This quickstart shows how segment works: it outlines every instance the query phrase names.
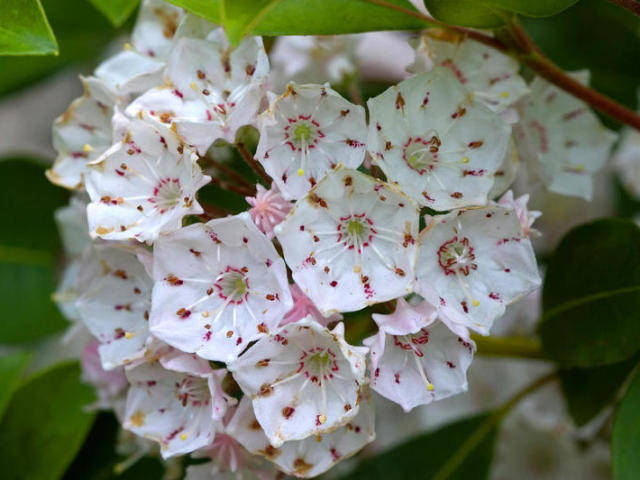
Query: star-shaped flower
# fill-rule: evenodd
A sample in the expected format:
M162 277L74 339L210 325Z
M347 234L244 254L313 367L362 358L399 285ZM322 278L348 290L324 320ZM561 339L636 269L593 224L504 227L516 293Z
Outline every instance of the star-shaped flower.
M371 350L370 374L372 388L381 395L399 404L407 412L419 405L427 404L462 392L467 389L466 371L472 360L475 346L468 336L461 337L449 330L445 324L437 320L437 310L426 301L414 307L399 298L395 312L389 315L373 314L374 319L380 328L378 334L363 341Z
M341 162L346 167L355 169L362 163L365 153L366 129L364 108L349 102L328 86L315 84L301 85L290 83L285 93L272 101L269 109L260 116L260 140L255 155L279 188L286 199L298 199Z
M374 410L370 395L366 386L362 391L358 414L345 425L329 433L308 437L302 440L297 440L286 442L278 448L272 446L260 426L254 414L251 400L244 396L229 424L228 430L251 454L263 456L273 463L284 473L301 478L308 478L317 476L327 471L337 463L355 454L367 444L375 439Z
M259 341L228 367L245 394L251 398L256 417L272 445L277 448L287 441L300 440L312 435L321 435L347 423L357 414L359 406L359 393L364 382L366 348L349 346L344 339L344 327L341 322L331 331L309 317L298 322L287 325Z
M127 397L124 427L140 436L156 441L160 444L162 456L165 458L194 451L211 443L225 413L229 400L219 385L226 370L211 370L205 361L198 364L190 364L190 371L172 370L158 362L146 363L127 371L127 376L131 385ZM173 367L181 363L174 360Z
M284 263L270 241L255 226L247 212L235 216L213 220L205 224L194 224L159 238L154 247L154 275L153 304L151 314L151 329L154 335L181 350L191 352L209 360L228 361L235 359L249 344L277 327L280 321L292 305Z
M541 282L530 240L525 237L516 212L510 208L497 206L457 211L427 219L428 226L422 233L416 271L416 282L415 291L438 309L442 320L453 324L452 330L459 332L455 325L461 325L487 335L494 320L503 315L506 306L538 287Z
M450 70L463 85L473 92L475 98L494 111L500 112L512 105L528 92L526 82L518 73L520 66L517 60L497 50L458 33L436 29L430 29L423 32L415 46L415 61L409 68L414 74L429 71L435 66L440 66Z
M485 205L507 151L511 128L500 116L474 100L474 95L463 86L450 71L442 67L436 67L430 72L415 76L391 87L380 95L369 100L370 121L367 147L375 164L379 165L387 177L418 203L435 210L447 210L475 205Z
M564 195L580 197L589 200L592 195L593 184L591 175L602 168L608 157L610 149L617 135L603 126L597 117L585 103L537 76L531 84L531 94L520 103L520 120L515 131L521 157L531 163L531 167L540 177L550 191ZM584 84L588 84L589 74L586 70L572 75Z
M359 310L368 305L392 299L411 292L417 243L418 212L415 204L393 186L354 170L340 168L331 173L298 202L283 223L276 227L276 235L282 246L286 262L292 271L295 282L324 315L339 312Z
M203 213L195 197L197 190L210 181L210 177L203 175L197 163L197 155L177 138L173 132L160 125L155 125L140 119L133 119L130 124L124 138L111 147L100 157L90 164L90 170L87 177L87 188L91 201L87 210L91 236L112 240L118 240L134 238L140 241L154 241L160 234L180 229L184 215Z
M186 143L195 147L203 155L216 139L222 138L233 144L237 128L253 122L263 96L263 88L269 69L268 60L260 37L248 37L232 50L222 30L217 29L208 34L205 39L183 37L178 39L167 61L165 77L166 85L150 90L132 102L126 111L131 117L145 112L158 122L173 126Z

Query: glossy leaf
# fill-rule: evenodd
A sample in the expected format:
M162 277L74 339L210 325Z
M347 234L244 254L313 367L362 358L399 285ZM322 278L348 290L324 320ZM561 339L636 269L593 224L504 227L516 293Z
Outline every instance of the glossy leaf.
M636 374L624 396L618 409L613 427L612 442L612 463L614 480L634 480L640 477L640 457L638 453L640 449L640 407L640 375Z
M627 359L640 348L640 243L640 228L631 220L603 219L575 228L564 238L552 256L548 266L543 291L543 314L540 329L543 348L548 356L564 367L588 367L615 363Z
M639 360L637 355L621 363L592 368L580 368L564 369L559 371L559 376L569 412L576 425L581 426L588 422L615 400L618 392L627 377Z
M10 400L19 383L21 373L31 359L31 354L27 352L17 352L0 357L0 419L1 419Z
M0 462L3 466L3 480L46 480L59 478L73 458L82 443L92 424L94 414L86 412L84 407L93 401L92 388L80 382L80 368L74 364L65 364L43 372L30 378L16 391L0 424Z
M380 30L412 30L424 28L425 24L422 20L398 11L363 0L209 0L171 0L171 2L207 19L224 25L232 43L236 43L245 35L253 33L259 35L302 35L306 34L325 35L352 33ZM387 3L412 11L416 11L407 0L387 0Z
M433 432L412 439L370 459L365 460L350 474L342 478L342 480L386 480L394 478L417 479L452 479L487 478L492 458L499 416L491 414L483 414L455 422Z
M119 34L102 14L86 0L43 0L42 4L47 12L49 20L59 43L60 55L56 56L36 57L0 57L0 96L8 93L14 90L28 86L32 82L41 80L51 73L78 62L97 61L98 56L113 38ZM59 112L43 112L50 115L52 121ZM92 66L87 66L84 70L89 71Z
M44 168L31 160L17 159L0 160L0 203L6 207L0 209L0 311L5 312L0 323L0 343L12 343L32 341L64 328L68 324L61 316L51 299L56 283L57 257L59 246L57 230L53 217L54 210L66 203L68 196L64 190L49 183L44 174Z
M3 0L2 7L0 11L0 55L45 55L58 53L58 47L53 33L41 4L39 0Z
M136 8L140 1L141 0L90 0L93 5L109 19L114 26L119 26L123 24Z

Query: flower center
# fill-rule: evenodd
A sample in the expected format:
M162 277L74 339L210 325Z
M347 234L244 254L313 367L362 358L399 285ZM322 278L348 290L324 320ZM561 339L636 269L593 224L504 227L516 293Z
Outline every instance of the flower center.
M447 275L452 274L461 273L466 276L469 275L470 270L477 270L477 265L474 261L475 259L474 248L470 246L468 238L464 237L460 239L456 236L441 245L438 251L439 264Z
M201 378L188 376L175 384L175 393L176 397L181 403L184 408L188 405L195 406L208 405L210 398L210 392L208 386L207 380Z
M409 138L404 146L403 157L409 167L416 171L421 175L428 170L432 170L438 161L438 154L441 143L438 137L435 135L428 139L416 138Z
M221 273L216 282L215 286L218 291L218 295L231 303L239 304L243 302L248 294L249 284L245 272L228 266L225 272Z
M330 348L316 347L303 352L300 358L301 369L307 378L317 385L322 386L323 380L330 380L334 377L333 372L339 372L339 367L334 354Z
M155 204L156 209L160 210L160 214L175 207L178 205L182 197L182 192L179 179L175 178L164 178L155 186L153 193L153 197L149 199L150 202Z
M293 150L304 151L315 148L320 138L324 137L324 133L320 130L318 122L312 119L311 116L298 115L298 117L288 118L288 123L284 128L285 143L290 146Z
M376 232L373 228L373 222L363 214L357 215L350 215L346 217L342 217L337 228L339 234L337 240L350 248L348 249L356 249L359 253L362 248L368 246Z
M308 141L311 136L312 131L310 125L303 123L301 123L295 127L294 132L294 137L296 141L301 142L303 140Z

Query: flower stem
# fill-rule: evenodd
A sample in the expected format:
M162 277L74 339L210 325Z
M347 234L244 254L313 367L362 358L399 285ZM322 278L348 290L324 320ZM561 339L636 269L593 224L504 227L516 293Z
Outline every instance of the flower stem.
M237 149L246 162L263 181L266 182L266 185L271 185L272 180L270 176L265 172L263 168L255 159L253 155L247 149L243 143L236 143L235 145Z
M222 189L234 192L244 197L247 196L252 196L256 193L250 188L242 187L242 186L219 179L215 177L211 177L210 183L214 184Z
M640 2L633 0L608 0L609 2L627 10L636 16L640 16Z
M224 174L238 184L245 188L255 190L255 186L253 185L232 168L222 163L207 155L208 156L201 157L210 165L215 169Z
M544 357L540 344L537 340L525 337L519 337L515 336L511 337L489 336L488 337L472 334L471 337L477 346L477 350L479 355L506 357L518 357L536 359L543 359Z

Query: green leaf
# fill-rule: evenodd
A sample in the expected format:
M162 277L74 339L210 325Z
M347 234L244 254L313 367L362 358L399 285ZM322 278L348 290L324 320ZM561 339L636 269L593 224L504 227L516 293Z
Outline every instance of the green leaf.
M44 174L44 168L31 160L15 158L0 161L0 204L8 206L0 209L0 311L6 312L0 324L0 343L15 343L35 340L62 329L67 325L52 301L51 296L56 287L57 253L60 245L53 215L54 210L66 203L68 196L67 192L49 183Z
M544 17L556 15L577 2L578 0L449 0L425 0L425 4L430 13L437 19L447 23L478 28L495 28L501 26L510 14L518 14L529 17Z
M19 383L20 375L31 358L30 352L16 352L14 353L0 357L0 419L2 418L11 398Z
M84 409L93 399L92 388L80 382L80 368L74 364L66 364L47 370L28 379L15 393L0 425L0 462L3 466L3 480L48 480L60 477L74 457L90 428L94 417L94 413L88 413Z
M498 423L502 416L495 414L482 414L452 423L436 431L416 437L381 454L363 461L352 473L342 478L342 480L386 480L395 478L440 480L449 479L487 478L491 462Z
M52 27L56 34L60 49L60 55L43 57L0 57L0 96L26 86L35 81L41 80L51 73L75 63L95 60L112 39L120 33L86 0L43 0L43 4L48 13L48 17ZM52 121L57 112L42 112L51 116ZM89 71L92 66L86 66L84 70Z
M141 0L89 0L102 14L106 16L113 25L117 27L123 24L136 8L140 1Z
M58 53L58 46L41 4L39 0L3 0L2 7L0 11L0 55L46 55Z
M587 423L599 413L606 406L614 401L621 386L639 360L637 355L626 361L615 364L592 368L580 368L564 369L559 371L559 376L569 412L575 423L579 427Z
M171 2L211 21L224 25L231 42L236 43L245 35L252 33L258 35L329 35L381 30L412 30L424 28L425 22L406 13L375 4L367 0L181 0L171 0ZM386 3L415 12L413 6L406 0L386 0Z
M548 356L564 367L587 367L609 364L623 361L640 349L640 247L640 228L631 220L605 219L595 221L571 230L561 242L549 262L543 290L543 312L540 330L543 348Z
M640 475L640 439L640 396L640 375L636 374L624 396L617 412L613 427L612 438L612 463L614 480L636 480Z

